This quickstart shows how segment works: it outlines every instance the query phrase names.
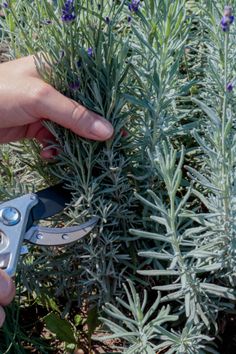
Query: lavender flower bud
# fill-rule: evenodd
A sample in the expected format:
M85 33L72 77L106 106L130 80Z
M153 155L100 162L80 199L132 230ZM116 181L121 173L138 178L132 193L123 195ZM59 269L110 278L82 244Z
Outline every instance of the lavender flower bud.
M132 0L131 3L129 3L128 7L131 12L137 12L139 10L140 4L140 0Z
M226 88L228 92L232 92L233 88L234 87L232 82L228 83Z
M80 85L80 81L78 80L75 81L69 84L69 88L72 90L76 90L79 89Z
M89 47L87 51L89 57L92 57L93 55L93 51L92 47Z
M63 22L68 22L73 21L76 17L74 4L74 0L66 0L62 9L62 14L61 18Z
M234 20L234 16L232 14L232 7L228 6L225 6L224 10L224 14L222 18L220 23L221 27L224 32L228 32L230 28L231 23L232 24Z

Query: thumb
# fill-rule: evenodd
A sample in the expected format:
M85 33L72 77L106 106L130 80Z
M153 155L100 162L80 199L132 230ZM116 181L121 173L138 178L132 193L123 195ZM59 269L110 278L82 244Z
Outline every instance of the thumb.
M82 137L94 140L103 141L112 137L113 133L113 127L106 119L91 111L74 101L64 96L51 86L46 83L41 90L39 96L36 101L38 102L34 107L34 111L36 111L36 115L41 119L48 119L57 123L62 126L71 130L75 133Z

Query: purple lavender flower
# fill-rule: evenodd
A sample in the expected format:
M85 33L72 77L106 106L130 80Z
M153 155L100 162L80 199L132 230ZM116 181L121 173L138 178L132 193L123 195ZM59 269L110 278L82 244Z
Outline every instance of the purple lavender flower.
M130 16L128 16L127 20L129 24L132 20L132 17Z
M132 0L131 3L129 3L128 7L131 12L137 12L139 10L140 4L140 0Z
M75 80L77 81L74 81L69 84L69 88L73 90L75 90L79 89L80 85L80 81L79 80Z
M230 17L227 16L223 16L221 20L221 27L224 32L225 32L229 31L230 27L230 26L233 22L234 20L234 16L230 16Z
M230 6L225 6L224 11L224 13L220 23L221 27L224 32L228 32L230 28L230 26L234 21L234 16L232 14L232 7Z
M106 25L107 24L111 23L110 22L110 19L107 15L105 18Z
M75 20L76 16L75 11L74 0L66 0L62 9L62 15L61 17L62 21L67 22L69 22Z
M93 51L92 47L89 47L87 51L89 57L92 57L93 55Z
M8 2L6 1L4 1L2 5L4 8L8 8L9 6Z
M230 82L228 83L226 88L228 92L232 92L234 86L232 82Z

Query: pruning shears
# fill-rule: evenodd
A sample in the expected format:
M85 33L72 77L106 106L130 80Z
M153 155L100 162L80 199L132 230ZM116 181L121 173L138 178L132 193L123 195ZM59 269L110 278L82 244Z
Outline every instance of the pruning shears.
M71 192L64 187L63 183L55 185L39 191L35 193L29 193L24 195L4 202L0 204L0 269L2 269L10 276L14 276L21 253L22 254L27 253L27 249L23 244L24 241L40 246L58 246L65 245L78 240L90 233L97 223L98 218L94 217L85 223L78 226L55 228L46 227L35 224L39 220L48 218L62 211L71 200L72 198Z

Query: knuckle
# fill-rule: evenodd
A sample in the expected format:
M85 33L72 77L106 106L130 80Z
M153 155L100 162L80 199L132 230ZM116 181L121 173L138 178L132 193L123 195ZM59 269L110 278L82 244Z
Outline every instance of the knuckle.
M31 92L31 102L34 106L39 107L41 107L40 106L46 97L48 97L51 91L51 86L45 83L44 83L37 85Z
M73 126L73 128L77 130L82 132L85 130L86 130L87 117L87 113L85 108L79 105L76 105L73 110L72 114L71 118L72 116L71 122Z

